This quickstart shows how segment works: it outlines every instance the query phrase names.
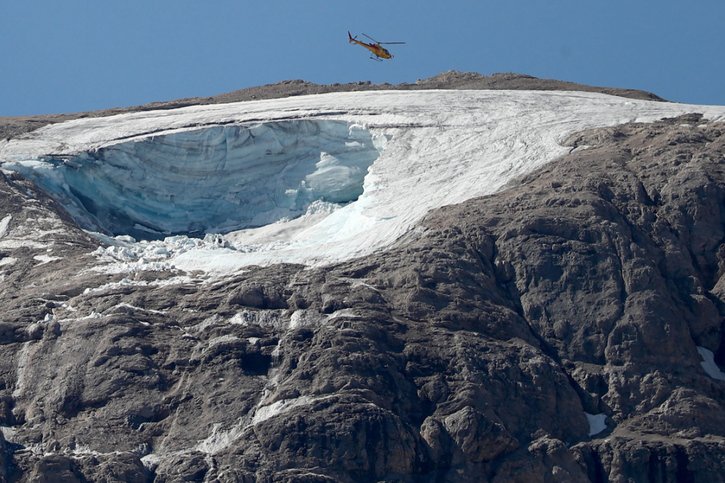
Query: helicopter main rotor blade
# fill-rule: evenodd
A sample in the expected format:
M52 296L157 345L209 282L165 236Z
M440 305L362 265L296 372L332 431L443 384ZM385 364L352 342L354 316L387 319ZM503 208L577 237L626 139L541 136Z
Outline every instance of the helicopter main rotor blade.
M407 42L380 42L374 39L368 35L364 33L361 34L366 37L370 40L377 44L381 45L388 44L404 44Z

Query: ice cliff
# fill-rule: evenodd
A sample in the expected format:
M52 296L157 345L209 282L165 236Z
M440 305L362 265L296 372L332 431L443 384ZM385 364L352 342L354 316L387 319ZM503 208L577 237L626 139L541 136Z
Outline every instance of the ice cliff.
M352 202L360 196L367 169L379 155L370 134L362 127L339 121L291 120L244 126L217 126L143 138L139 140L124 142L63 158L48 156L43 160L53 166L48 176L34 176L40 185L56 196L87 229L117 235L130 235L137 239L160 238L173 234L227 233L234 230L265 225L303 215L311 203L318 201L340 204Z

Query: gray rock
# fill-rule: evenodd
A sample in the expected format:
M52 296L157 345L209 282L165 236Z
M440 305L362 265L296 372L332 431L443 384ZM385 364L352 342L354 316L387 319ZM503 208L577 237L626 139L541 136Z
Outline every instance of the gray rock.
M53 228L54 262L40 265L32 259L47 249L31 245L13 250L0 296L0 419L8 434L0 440L1 476L20 481L720 481L725 468L725 387L703 371L697 345L713 350L716 362L725 359L725 252L725 141L721 126L688 116L646 125L634 124L576 134L570 139L571 153L491 196L436 210L422 221L420 230L390 250L325 268L309 269L294 265L249 268L243 274L206 284L196 280L143 286L118 283L126 276L89 272L97 242L78 229L60 207L21 178L0 175L0 208L12 215L11 229L21 228L42 215ZM607 415L607 430L591 436L585 412ZM143 271L130 277L149 282L174 275ZM481 80L457 75L439 82L476 82Z

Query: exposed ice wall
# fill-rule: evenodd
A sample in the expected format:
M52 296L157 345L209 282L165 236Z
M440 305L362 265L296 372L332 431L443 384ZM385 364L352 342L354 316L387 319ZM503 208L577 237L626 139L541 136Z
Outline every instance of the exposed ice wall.
M25 172L61 200L85 228L117 235L130 235L138 239L151 239L179 233L197 235L265 225L304 214L312 202L319 201L344 204L355 200L362 194L364 176L379 154L368 131L358 125L332 120L291 120L247 125L214 126L123 142L68 158L48 158L54 169L29 170Z

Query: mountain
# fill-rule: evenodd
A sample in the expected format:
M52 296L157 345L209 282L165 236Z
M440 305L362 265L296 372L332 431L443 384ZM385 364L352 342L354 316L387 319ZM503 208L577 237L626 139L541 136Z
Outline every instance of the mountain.
M725 172L724 107L669 104L643 92L597 89L521 76L448 73L410 86L317 86L297 80L202 101L188 100L119 112L1 120L0 170L0 361L0 479L14 481L722 481L725 470L725 333Z

